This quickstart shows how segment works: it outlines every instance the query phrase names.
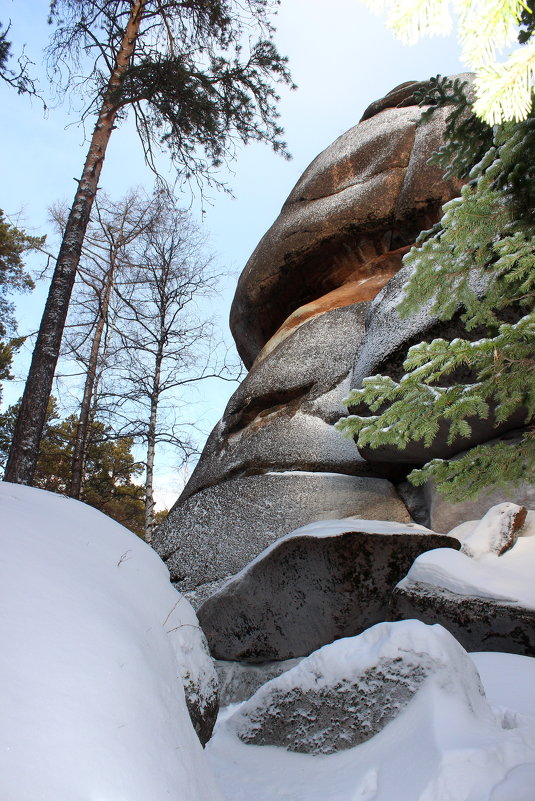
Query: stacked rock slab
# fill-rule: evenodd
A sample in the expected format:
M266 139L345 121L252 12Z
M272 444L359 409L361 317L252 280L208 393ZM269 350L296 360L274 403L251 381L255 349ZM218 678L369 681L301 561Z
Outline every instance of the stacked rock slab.
M452 537L437 534L419 525L365 520L347 520L315 523L298 529L271 546L202 604L198 611L199 621L207 638L211 653L218 659L255 663L284 660L307 655L329 642L358 634L375 624L391 618L391 599L394 588L421 553L438 548L459 549L460 543Z
M410 81L368 108L361 122L340 137L311 163L288 197L279 216L251 256L239 281L231 313L231 327L239 351L250 372L230 401L221 420L212 433L193 476L154 539L155 547L167 562L173 579L182 590L210 589L227 576L235 574L281 535L315 520L350 517L408 522L412 519L390 480L405 474L396 464L371 465L331 425L346 412L341 400L347 395L352 367L363 340L369 303L401 267L401 260L419 233L438 220L442 204L459 193L459 183L444 181L440 171L426 162L442 140L446 117L441 110L420 125L422 111L413 94L421 86Z

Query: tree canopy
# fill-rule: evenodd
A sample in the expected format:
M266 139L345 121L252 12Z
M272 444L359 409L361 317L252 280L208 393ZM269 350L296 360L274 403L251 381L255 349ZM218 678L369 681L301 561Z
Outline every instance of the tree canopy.
M90 423L86 464L86 477L80 499L110 516L139 535L143 536L144 520L143 487L134 482L143 473L143 467L132 454L133 440L129 438L114 440L108 427L100 421L95 420ZM60 420L58 403L52 395L48 405L46 420L33 485L39 488L65 495L69 494L77 419L74 414ZM19 403L0 413L0 468L5 464L18 410Z
M44 237L36 237L28 235L24 230L13 225L6 219L2 210L0 210L0 381L11 378L10 368L14 353L20 346L24 340L16 335L16 324L14 314L14 305L10 297L14 292L27 292L32 290L34 286L33 280L24 267L23 254L34 249L41 247L44 242ZM2 395L0 384L0 400Z
M54 28L48 52L51 78L62 91L74 90L87 101L85 116L97 116L82 173L66 225L37 339L16 425L5 474L6 481L31 484L73 286L106 152L113 131L132 110L148 165L157 172L155 149L167 150L182 180L210 180L213 171L233 157L237 142L262 141L270 144L278 153L287 154L277 119L275 84L291 82L285 59L280 56L273 42L269 13L276 4L266 0L145 0L51 0L50 21Z
M533 30L533 0L500 0L491 3L478 0L454 0L456 27L462 48L462 58L469 68L475 71L477 99L474 105L474 113L490 125L526 119L531 109L535 79L535 41L530 37ZM390 8L387 24L404 43L413 44L422 36L447 35L451 33L453 20L450 10L450 0L363 0L374 13L382 13L386 6ZM512 50L504 62L497 61L497 55L505 49L510 49L518 34L521 26L520 41L524 46Z

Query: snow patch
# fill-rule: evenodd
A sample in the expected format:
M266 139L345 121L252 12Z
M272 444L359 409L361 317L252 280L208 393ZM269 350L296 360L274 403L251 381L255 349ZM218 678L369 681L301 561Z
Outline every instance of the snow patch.
M204 761L203 752L187 712L181 674L201 674L206 660L193 634L198 624L189 604L170 585L167 569L151 548L116 522L85 504L47 492L13 484L0 483L2 515L0 573L3 618L1 639L0 676L3 694L0 734L0 797L5 801L71 801L78 798L138 801L214 801L220 797Z

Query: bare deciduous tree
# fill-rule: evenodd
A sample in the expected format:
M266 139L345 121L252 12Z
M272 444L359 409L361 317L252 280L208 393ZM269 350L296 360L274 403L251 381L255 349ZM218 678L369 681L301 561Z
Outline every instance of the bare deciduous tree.
M191 407L181 421L170 421L168 414L162 415L162 400L168 397L174 413L181 402L180 393L185 387L203 380L216 377L234 380L230 366L218 357L213 322L199 311L199 299L213 295L218 277L206 252L202 235L187 212L168 202L163 202L151 225L133 242L130 271L122 275L115 288L121 300L118 313L122 355L112 383L120 388L117 400L123 416L125 431L146 445L145 506L145 538L150 542L154 525L154 462L157 443L167 442L178 448L185 460L195 452L195 446L186 430L191 422ZM159 425L162 416L165 424Z
M31 484L73 286L106 151L113 130L132 109L148 165L155 169L154 148L168 150L183 179L205 179L211 171L233 156L237 141L261 140L284 154L285 148L277 122L275 82L290 82L284 59L280 57L271 39L272 29L268 19L271 0L73 0L51 0L50 19L56 28L48 51L53 75L65 75L64 88L85 92L88 101L86 116L97 115L81 177L67 221L36 343L6 469L5 480ZM253 27L260 31L260 38L254 45L249 37Z

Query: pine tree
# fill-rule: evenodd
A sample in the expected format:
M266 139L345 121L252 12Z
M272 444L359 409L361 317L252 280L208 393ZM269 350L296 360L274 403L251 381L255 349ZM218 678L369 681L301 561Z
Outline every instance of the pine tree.
M424 232L403 262L413 268L399 311L402 317L411 315L426 301L433 299L432 314L449 321L460 309L467 335L449 342L441 338L415 345L409 350L404 364L405 374L399 382L381 375L364 379L362 388L352 392L347 401L350 407L364 402L374 414L370 416L352 415L338 422L337 428L363 446L393 445L402 448L410 441L421 440L429 447L444 424L448 425L447 444L471 433L470 417L487 418L492 409L499 424L521 409L528 425L535 413L535 241L533 226L535 202L535 114L520 123L507 123L492 130L481 128L479 145L465 127L467 102L461 85L435 79L430 100L443 105L455 98L446 144L434 158L453 174L470 178L459 197L445 205L442 220L430 231ZM520 444L478 445L456 460L435 459L408 476L415 485L432 479L449 500L475 497L484 486L533 479L535 464L535 431L528 428ZM475 378L469 385L448 380L457 369L469 366ZM486 335L475 339L470 333L483 327ZM477 164L470 164L477 156L482 156Z
M285 60L279 55L273 42L269 11L275 0L165 0L50 0L50 22L56 25L49 49L50 73L64 91L73 90L88 100L84 118L96 118L80 180L66 224L32 358L4 478L15 483L31 484L68 310L84 239L112 131L131 113L142 144L147 164L157 173L155 155L159 150L169 153L182 181L195 180L199 185L233 157L238 142L263 141L282 154L288 156L278 123L276 83L291 83ZM253 32L258 32L260 38L254 43Z
M143 465L136 461L132 453L133 439L128 437L117 440L112 439L112 432L102 421L95 420L90 423L85 468L85 478L80 500L96 508L143 537L144 517L143 487L134 481L143 473ZM34 486L49 491L68 496L72 477L72 459L78 421L74 414L60 420L57 400L51 395L47 410L47 415L34 478ZM5 465L20 402L0 414L0 468Z
M474 107L475 114L490 125L526 119L532 106L535 77L535 39L530 38L534 29L533 16L534 0L500 0L496 2L481 2L477 0L456 0L453 4L458 38L462 48L462 59L475 74L477 97ZM373 12L381 13L386 6L392 6L386 23L401 41L413 45L421 36L450 35L453 26L449 0L363 0ZM499 62L496 56L506 48L510 52L504 62ZM521 28L518 41L526 47L511 49L511 45Z
M2 210L0 210L0 381L12 378L10 371L13 355L24 341L23 337L16 336L16 324L14 316L14 305L9 296L14 292L27 292L32 290L34 286L31 276L26 272L22 258L24 253L41 248L44 243L45 237L36 237L28 235L24 230L13 225L6 219ZM2 396L0 385L0 401Z

